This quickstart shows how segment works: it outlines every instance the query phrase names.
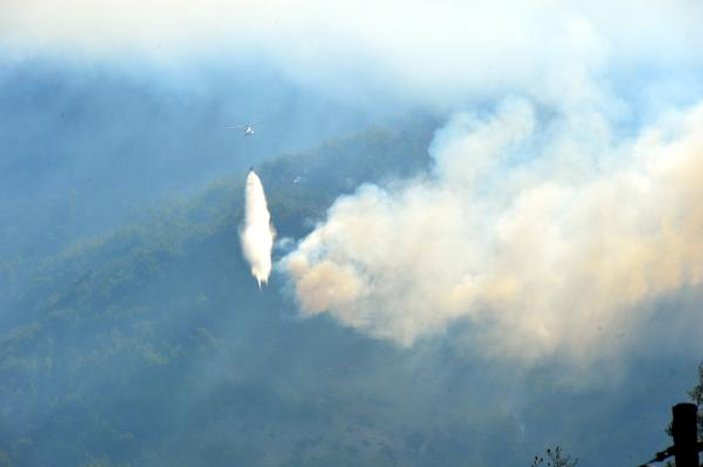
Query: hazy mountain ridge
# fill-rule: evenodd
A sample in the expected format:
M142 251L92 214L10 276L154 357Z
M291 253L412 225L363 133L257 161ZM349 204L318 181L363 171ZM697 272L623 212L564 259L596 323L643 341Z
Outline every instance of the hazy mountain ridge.
M23 0L0 3L0 227L0 466L294 466L521 467L557 445L583 466L636 466L672 443L665 433L673 404L686 400L703 354L703 242L703 59L703 2L684 0L641 2L410 2L387 0L368 2L156 2ZM274 246L258 177L246 172L253 165L267 190L279 243ZM242 217L248 218L247 246L239 246Z
M153 431L175 408L172 400L160 401L162 390L183 387L177 375L198 368L207 354L241 355L237 339L250 340L245 331L239 336L231 334L233 323L264 320L266 327L281 320L275 310L281 306L275 284L260 295L239 252L237 230L241 220L243 177L230 176L212 185L194 200L166 204L143 224L124 228L101 238L81 241L40 265L32 275L31 285L12 300L11 316L5 316L6 328L1 343L3 420L13 420L12 427L3 433L2 451L19 464L74 465L104 456L118 462L135 461L139 453L148 452L161 437ZM350 190L363 181L377 181L388 176L405 176L427 165L426 147L431 133L427 127L411 139L388 132L374 131L328 144L309 154L286 156L257 168L267 188L273 217L280 235L300 235L315 218L320 218L340 190ZM120 396L102 399L102 388L117 389ZM135 428L134 423L151 427L145 432ZM128 408L136 403L145 413ZM125 410L115 410L114 404L125 405ZM251 410L238 401L240 411ZM255 315L266 310L272 316ZM164 433L174 427L163 426Z
M681 397L696 364L677 359L676 353L640 352L628 365L619 379L604 386L569 388L561 376L562 366L550 361L530 370L488 362L457 349L448 338L421 342L410 350L364 337L324 316L305 320L299 318L277 272L261 293L241 256L238 235L242 214L244 172L218 179L194 199L171 200L151 210L143 223L126 226L102 237L83 240L36 266L21 293L9 295L12 306L3 317L0 344L0 465L70 465L99 466L134 465L204 466L219 465L366 465L469 466L528 465L532 455L548 443L559 443L584 460L583 465L619 465L636 462L662 446L672 392ZM287 155L256 167L267 191L269 205L279 237L299 238L308 233L338 195L351 192L362 182L388 183L414 175L427 176L432 124L420 121L397 130L375 130L325 144L310 153ZM641 371L662 366L668 372Z

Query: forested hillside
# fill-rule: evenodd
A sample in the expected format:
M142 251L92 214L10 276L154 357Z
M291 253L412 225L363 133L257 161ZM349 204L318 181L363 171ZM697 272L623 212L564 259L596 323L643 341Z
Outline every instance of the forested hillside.
M20 286L14 282L0 342L0 465L250 465L266 462L310 465L315 458L326 464L336 458L356 466L368 456L390 456L397 440L377 439L379 430L328 409L329 398L348 398L338 390L349 371L344 348L334 349L330 342L339 341L342 346L356 346L364 341L323 321L298 321L275 276L272 285L260 292L240 254L237 231L242 217L243 174L230 174L211 184L197 199L168 202L154 209L142 224L123 227L103 237L83 240L33 268L29 280ZM419 123L400 132L369 131L355 137L331 142L310 153L284 156L257 168L268 190L270 208L279 237L300 235L312 226L338 194L353 190L359 183L408 176L428 166L426 149L431 133L428 125ZM367 433L363 436L335 430L347 423ZM376 346L365 342L369 352ZM5 265L10 279L11 265Z
M408 349L357 334L325 315L302 319L281 272L274 271L270 284L259 291L240 252L238 230L242 220L244 173L228 173L191 199L171 200L149 210L142 223L127 225L99 238L87 238L36 264L4 264L3 300L6 304L0 325L0 466L362 466L468 466L525 465L546 446L559 444L587 465L635 465L664 445L668 409L691 385L697 356L639 348L626 362L618 379L604 383L564 378L559 361L547 361L528 369L466 353L456 339L428 339ZM256 168L266 189L278 238L300 239L313 228L339 194L350 193L363 182L385 184L415 176L432 176L427 150L434 124L419 120L394 131L374 130L328 143L309 153L283 155ZM607 361L593 374L609 374ZM274 251L274 260L281 258L286 245Z

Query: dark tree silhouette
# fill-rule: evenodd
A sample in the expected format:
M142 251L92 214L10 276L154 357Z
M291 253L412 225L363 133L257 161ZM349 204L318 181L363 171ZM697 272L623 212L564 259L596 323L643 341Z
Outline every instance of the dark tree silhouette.
M703 410L701 410L703 405L703 361L700 361L698 368L698 379L697 384L694 385L691 390L687 391L690 401L698 406L697 422L698 440L703 442ZM668 460L664 465L664 467L675 467L675 462L672 460ZM666 430L667 435L672 436L672 424L670 423Z
M566 454L560 446L556 446L554 449L550 448L546 448L546 459L542 456L536 455L532 462L531 467L575 467L578 463L578 458L572 458L570 455Z
M690 399L693 403L697 405L699 409L697 418L698 424L698 435L699 441L703 440L703 411L701 411L703 404L703 362L702 360L698 367L698 382L688 393Z

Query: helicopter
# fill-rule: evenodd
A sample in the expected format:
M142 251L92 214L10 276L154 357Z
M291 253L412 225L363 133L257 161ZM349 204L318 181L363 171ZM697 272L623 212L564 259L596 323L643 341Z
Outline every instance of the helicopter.
M235 125L226 127L226 128L231 129L240 129L242 130L245 137L252 136L255 134L254 124L252 122L251 124Z

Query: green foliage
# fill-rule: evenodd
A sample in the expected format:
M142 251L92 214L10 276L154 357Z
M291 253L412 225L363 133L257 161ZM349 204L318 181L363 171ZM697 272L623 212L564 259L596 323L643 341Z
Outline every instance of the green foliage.
M167 465L256 465L270 455L257 446L275 445L279 452L296 452L273 463L336 465L389 464L401 441L380 438L381 428L349 420L370 401L347 401L347 413L330 415L329 406L341 406L336 400L351 394L340 376L344 370L331 365L315 377L329 388L312 397L308 389L287 385L284 380L298 375L266 375L268 386L249 387L262 378L261 362L274 362L282 368L296 368L298 355L290 349L289 326L281 327L277 310L284 308L281 297L270 291L259 292L241 257L236 233L241 223L244 177L230 176L217 181L192 200L172 200L153 209L143 221L96 238L82 240L30 267L20 268L16 261L0 261L2 279L16 284L19 268L28 274L28 285L10 297L8 323L0 332L0 421L12 420L12 426L0 434L0 465L82 465L86 466ZM279 235L298 237L320 218L339 194L351 192L362 182L382 182L418 172L430 162L425 151L431 132L426 128L408 135L376 130L325 145L310 153L284 156L259 168ZM317 418L336 417L332 423L349 425L360 432L326 432ZM176 414L192 421L202 435L193 434L190 428L171 423ZM306 422L308 436L319 436L319 443L297 446ZM277 429L256 425L265 416ZM308 340L326 338L312 328ZM269 337L251 345L257 335Z

